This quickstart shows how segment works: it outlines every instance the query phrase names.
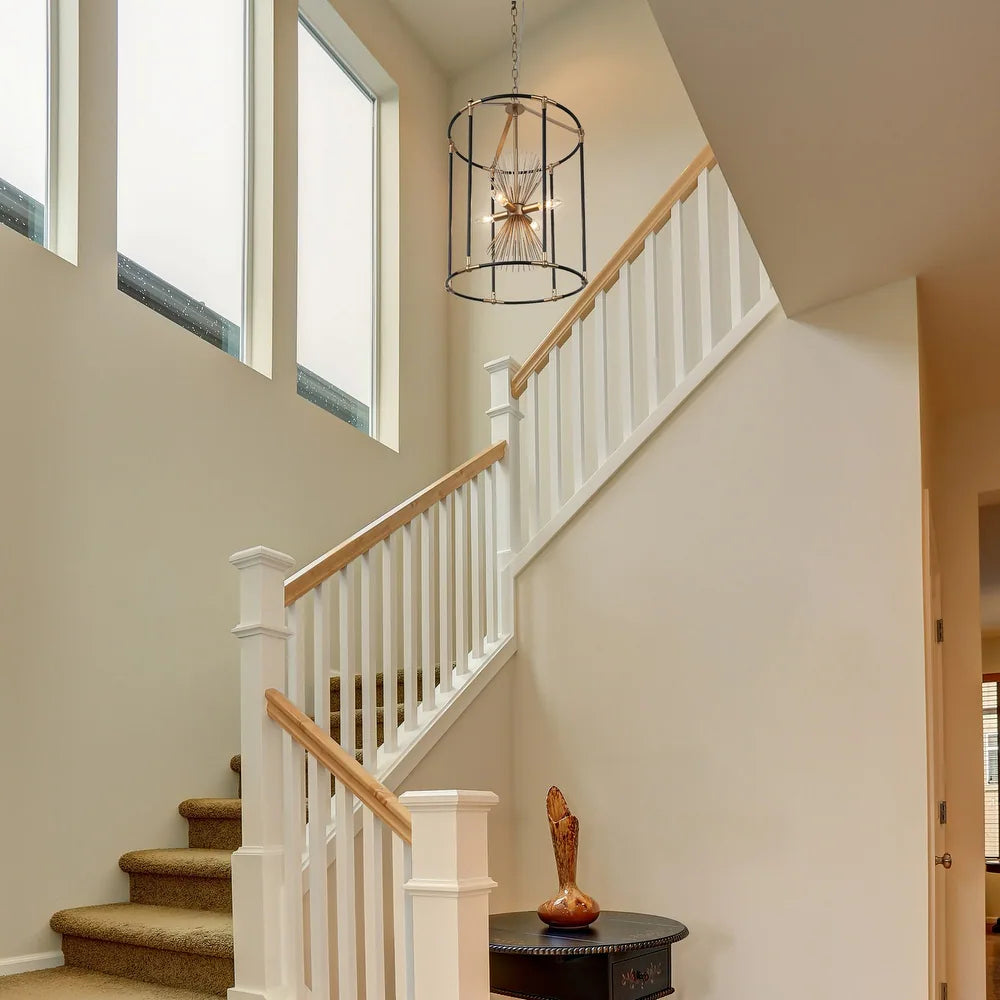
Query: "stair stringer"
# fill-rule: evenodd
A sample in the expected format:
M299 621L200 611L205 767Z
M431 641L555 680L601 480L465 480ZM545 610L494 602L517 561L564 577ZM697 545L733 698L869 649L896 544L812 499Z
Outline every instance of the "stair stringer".
M769 288L754 307L719 341L708 355L690 371L681 384L674 388L589 477L581 487L523 547L511 562L511 571L515 579L604 487L644 444L686 401L763 321L780 302L773 288Z

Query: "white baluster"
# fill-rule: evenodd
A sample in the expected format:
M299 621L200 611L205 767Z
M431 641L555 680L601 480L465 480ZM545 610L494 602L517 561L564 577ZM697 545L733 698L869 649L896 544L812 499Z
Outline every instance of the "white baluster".
M282 914L284 853L282 814L274 805L283 800L282 731L266 716L264 694L268 688L285 689L285 680L288 630L285 623L284 578L294 561L283 553L260 547L233 554L230 561L240 571L240 624L232 631L240 640L242 790L243 794L243 845L232 857L235 964L235 987L229 992L237 1000L280 994L285 988L284 977L288 962L283 956Z
M365 985L365 1000L385 1000L385 961L383 883L384 852L383 843L383 823L367 808L363 808L364 925Z
M560 349L557 345L550 350L548 362L548 403L549 407L548 418L549 431L548 435L550 495L550 513L553 517L561 508L563 492L562 485L562 415L561 392Z
M626 439L631 435L634 425L634 379L632 310L631 264L626 261L619 273L619 295L622 353L621 363L622 391L622 439Z
M442 693L450 693L453 689L452 653L451 646L453 635L451 618L454 605L452 574L453 565L451 524L453 512L453 493L449 495L437 504L439 518L438 528L439 551L438 556L439 578L439 642L441 679L440 684Z
M657 238L655 233L651 233L646 237L644 246L645 282L646 328L647 409L651 413L656 407L660 400L659 372L660 368L659 305L657 267Z
M541 448L540 444L541 432L539 379L537 372L532 371L528 379L528 387L531 402L530 411L531 444L530 459L531 476L529 508L529 531L532 536L539 530L543 523L543 506L541 482Z
M373 773L376 767L377 739L377 672L373 648L373 591L374 587L373 566L374 552L370 549L361 555L361 653L362 715L362 764ZM353 725L354 721L344 719L341 723Z
M410 733L417 728L417 690L418 632L415 592L416 594L414 555L416 523L410 521L402 528L403 560L403 578L402 585L404 701L404 729Z
M484 478L484 528L485 574L486 630L486 638L488 642L496 642L498 635L498 623L496 595L497 583L497 560L495 504L496 492L492 465L481 474Z
M734 326L743 318L740 234L738 209L731 192L727 189L728 199L729 270L730 286L731 323Z
M457 675L461 677L468 673L467 611L466 607L467 585L466 563L467 557L468 494L467 489L468 484L463 484L455 493L455 527L454 570L455 604L455 650Z
M673 314L674 384L679 385L686 375L685 316L684 262L682 204L679 202L672 207L670 219Z
M498 582L498 626L501 633L507 635L513 633L513 580L509 568L514 556L521 547L520 423L522 418L519 401L512 394L511 381L520 366L513 358L507 356L490 362L485 366L490 375L491 385L491 405L488 411L491 425L491 439L494 443L507 442L505 456L493 469L496 491L496 541L499 577Z
M707 357L711 352L713 345L713 333L711 279L711 248L709 192L709 173L706 168L699 176L697 190L697 205L699 253L699 275L702 358Z
M577 323L568 345L570 360L570 411L572 443L571 455L573 472L574 492L581 490L585 477L585 417L584 406L583 321Z
M433 564L433 508L420 514L421 544L421 624L422 646L422 703L425 711L432 712L435 708L435 677L433 619L434 606L433 595L434 591Z
M305 752L286 732L282 731L284 801L283 805L285 885L284 922L290 936L284 951L287 965L286 978L296 996L305 997L305 975L303 933L303 901L301 867L306 848L305 838L306 820L304 783L306 764ZM287 608L287 621L291 634L288 644L288 698L300 709L305 708L305 632L301 605L297 601Z
M487 813L498 800L492 793L457 791L426 792L416 791L403 794L400 801L411 811L413 831L412 871L404 889L412 905L415 1000L489 1000L489 894L495 883L489 878L487 851Z
M609 445L609 411L607 357L607 296L605 292L600 292L597 297L594 310L595 322L595 349L596 355L595 382L595 437L597 464L599 468L607 458Z
M413 933L412 906L405 892L405 886L412 876L412 851L410 846L397 835L392 835L394 935L395 1000L413 1000Z
M358 997L358 982L356 948L356 894L354 812L355 797L343 782L337 782L335 791L336 813L336 860L338 995L342 997ZM355 748L354 716L355 704L355 683L352 632L350 566L338 572L340 651L340 699L341 725L340 744L353 757ZM310 863L311 872L319 870L325 885L326 873L325 844L322 858ZM314 801L321 801L325 796L310 775L310 810ZM329 991L318 990L314 978L312 994L316 998L329 996ZM328 780L325 770L322 778Z
M482 588L483 582L482 501L481 476L476 476L469 482L470 492L470 622L472 637L472 657L478 660L483 657L484 627L482 609L483 601Z
M318 996L330 995L330 969L328 923L329 907L328 903L326 834L330 819L330 805L329 774L312 755L308 755L308 802L309 812L307 836L309 858L310 960L312 990ZM331 635L330 585L325 581L313 590L313 710L317 724L327 730L330 722ZM344 632L342 614L340 627Z
M394 563L390 536L380 544L381 551L382 583L382 663L383 685L384 748L387 753L394 753L398 748L398 722L397 671L394 653L394 592L395 588Z

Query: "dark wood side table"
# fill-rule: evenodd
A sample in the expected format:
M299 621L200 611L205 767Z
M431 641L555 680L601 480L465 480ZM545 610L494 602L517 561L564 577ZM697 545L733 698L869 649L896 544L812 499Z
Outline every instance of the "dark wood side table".
M518 912L490 915L490 992L530 1000L654 1000L674 993L671 983L671 945L689 936L687 926L666 917L604 910L592 927L581 930L564 930L547 927L534 912Z

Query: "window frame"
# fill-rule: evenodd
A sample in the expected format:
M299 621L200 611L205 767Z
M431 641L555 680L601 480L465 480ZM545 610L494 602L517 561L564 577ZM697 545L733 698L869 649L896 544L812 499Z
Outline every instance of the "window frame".
M382 101L374 88L368 84L323 32L301 5L298 9L298 21L355 86L372 103L371 134L372 171L371 240L371 267L372 289L370 308L370 321L371 347L369 373L370 399L367 435L375 439L379 438L381 343L380 291L381 229L380 207L381 203L380 181L381 177L380 145ZM348 395L321 376L296 361L297 391L299 395L354 427L358 427L351 408L340 406L336 394ZM296 359L298 352L298 338L296 330Z
M232 321L211 310L188 293L117 250L117 286L120 291L242 363L253 366L252 347L252 286L254 267L252 242L254 202L255 108L255 37L254 32L256 0L242 0L243 182L241 274L241 304L238 334L228 329ZM48 0L55 4L61 0Z
M58 191L59 109L59 69L60 65L59 12L61 0L46 0L45 7L45 135L43 201L39 202L26 192L22 191L0 174L0 223L47 250L54 250L57 230L56 219ZM32 218L40 209L41 225L35 223Z

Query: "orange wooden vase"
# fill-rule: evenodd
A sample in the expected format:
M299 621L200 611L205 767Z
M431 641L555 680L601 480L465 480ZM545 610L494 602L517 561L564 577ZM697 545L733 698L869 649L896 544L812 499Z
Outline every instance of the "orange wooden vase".
M579 821L569 810L565 799L558 787L552 786L548 793L546 803L559 883L559 893L539 906L537 912L541 920L550 926L569 929L587 927L597 919L600 913L600 907L594 899L580 890L576 883L576 875L579 835Z

